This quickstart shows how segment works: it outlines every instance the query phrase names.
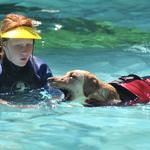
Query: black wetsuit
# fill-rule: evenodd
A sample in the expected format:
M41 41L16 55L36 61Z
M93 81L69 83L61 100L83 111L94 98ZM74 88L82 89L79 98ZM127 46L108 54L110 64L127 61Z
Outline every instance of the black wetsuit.
M47 85L47 78L53 76L51 71L47 64L43 63L40 59L34 56L31 56L29 60L25 66L21 67L15 65L11 62L5 57L0 65L0 93L12 92L25 91L23 90L37 89L43 87Z

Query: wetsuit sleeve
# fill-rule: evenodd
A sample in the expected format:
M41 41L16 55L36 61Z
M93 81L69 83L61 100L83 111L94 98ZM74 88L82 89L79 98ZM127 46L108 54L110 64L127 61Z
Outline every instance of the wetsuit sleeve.
M43 85L47 85L47 80L48 78L53 76L52 72L48 65L40 59L34 56L33 58L34 60L32 62L34 61L33 65L34 63L34 69L37 75L37 77L38 75L40 79L43 84Z
M53 75L51 70L47 64L42 64L39 69L39 72L38 72L41 78L47 81L47 78L54 76Z

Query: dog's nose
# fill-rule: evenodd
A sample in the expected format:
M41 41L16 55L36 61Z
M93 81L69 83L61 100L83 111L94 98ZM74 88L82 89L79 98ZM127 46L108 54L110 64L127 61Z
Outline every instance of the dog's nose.
M49 83L54 81L54 77L49 77L47 80Z

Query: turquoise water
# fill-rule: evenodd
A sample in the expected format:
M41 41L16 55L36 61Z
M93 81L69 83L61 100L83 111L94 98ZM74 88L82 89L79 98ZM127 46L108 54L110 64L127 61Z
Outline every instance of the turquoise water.
M22 2L21 0L13 0L13 2L8 0L1 1L0 19L7 13L16 12L28 15L43 23L39 27L42 33L45 37L42 42L37 43L35 54L45 60L49 65L55 75L63 75L66 71L74 69L81 69L88 70L94 73L101 79L107 82L111 81L122 75L126 75L133 73L140 75L140 76L149 75L150 57L149 40L142 42L141 44L137 43L133 44L128 41L117 46L109 46L95 43L89 39L93 37L89 32L97 33L91 25L90 23L86 26L79 25L84 22L82 21L89 20L98 22L101 21L109 21L116 25L116 27L136 27L141 30L148 32L150 27L149 8L150 2L145 0L139 2L134 0L130 1L115 0L115 2L99 0L87 1L83 0L79 1L72 0L68 1L62 1L58 0L54 1L44 0L40 2L33 0L27 0ZM93 150L149 150L150 146L149 142L150 136L150 104L131 107L108 107L86 108L75 102L65 103L56 104L54 108L46 105L41 105L37 108L29 109L21 109L4 106L0 106L0 150L27 150L31 149L42 150L82 150L80 149ZM91 43L75 42L73 38L70 44L63 35L67 35L68 31L71 31L71 36L78 32L80 36L87 34L86 39ZM63 19L64 20L63 24L65 29L64 33L56 31L60 35L55 39L49 39L48 35L50 31L55 29L57 23L61 25ZM79 24L72 24L71 18L75 19L76 17L80 18ZM60 42L60 38L64 38L63 43ZM70 27L75 26L75 28Z

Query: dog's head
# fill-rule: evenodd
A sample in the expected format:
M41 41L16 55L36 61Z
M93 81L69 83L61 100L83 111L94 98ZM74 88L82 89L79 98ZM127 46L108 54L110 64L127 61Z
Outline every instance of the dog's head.
M49 81L50 86L61 89L65 94L65 99L68 100L73 100L83 95L83 91L84 77L84 73L83 75L82 71L77 70L73 70L73 71L68 72L63 76L58 77L54 77L48 78L48 83Z
M68 94L67 98L68 100L72 100L80 97L81 96L87 97L97 89L99 88L99 81L97 80L95 75L90 73L90 72L82 70L72 70L74 71L67 72L64 76L58 77L54 77L48 78L48 81L52 87L59 88L66 92Z

